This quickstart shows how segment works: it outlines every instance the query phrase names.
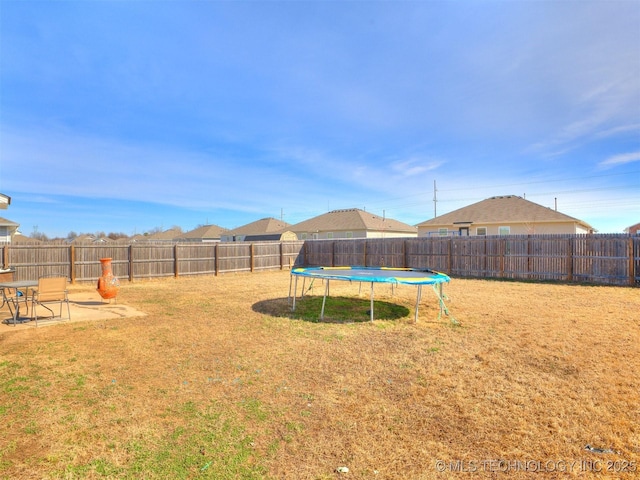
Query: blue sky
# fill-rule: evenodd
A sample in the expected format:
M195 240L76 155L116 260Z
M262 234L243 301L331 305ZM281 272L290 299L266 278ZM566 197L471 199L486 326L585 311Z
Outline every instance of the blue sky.
M0 192L12 197L12 205L0 215L21 224L22 233L42 232L50 237L94 231L136 233L179 226L186 231L206 223L232 228L266 217L280 218L293 224L334 209L357 207L413 225L434 217L434 180L438 188L435 212L439 215L492 196L515 194L588 222L602 233L619 232L640 220L640 11L639 1L323 1L58 1L0 0Z

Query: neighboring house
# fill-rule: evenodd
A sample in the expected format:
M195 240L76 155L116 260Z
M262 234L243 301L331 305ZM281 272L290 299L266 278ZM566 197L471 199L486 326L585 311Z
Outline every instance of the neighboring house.
M11 197L8 196L0 193L0 209L7 209L8 207L11 203Z
M19 224L7 219L0 217L0 243L8 244L11 243L12 237L17 230L19 226Z
M390 218L381 217L365 211L353 208L355 209L335 210L299 223L290 227L291 231L295 232L300 240L313 239L364 238L417 237L417 228Z
M290 231L290 224L274 218L264 218L259 220L225 232L221 237L223 242L241 241L292 240L298 240L294 233Z
M626 233L633 236L640 236L640 222L629 227L624 230L624 233Z
M147 238L147 236L142 234L136 234L131 237L128 240L129 243L144 242Z
M19 245L34 245L43 244L42 240L23 235L20 231L16 231L12 237L11 243Z
M198 242L203 243L220 242L223 234L229 230L216 225L204 225L181 235L181 236L176 239L181 242Z
M493 197L423 222L417 225L420 237L429 236L436 236L459 235L467 236L530 234L578 234L595 233L594 228L585 222L544 206L535 203L515 195Z
M152 234L144 236L144 240L148 242L174 242L178 238L184 235L182 231L179 227L175 227L170 229ZM138 242L143 241L143 240L139 239Z
M107 237L96 237L95 235L87 234L82 234L75 237L71 242L75 244L88 243L100 244L113 242L113 240Z
M11 238L17 231L19 224L16 223L4 218L0 217L0 243L6 244L11 243ZM0 209L7 209L11 202L11 197L0 193Z

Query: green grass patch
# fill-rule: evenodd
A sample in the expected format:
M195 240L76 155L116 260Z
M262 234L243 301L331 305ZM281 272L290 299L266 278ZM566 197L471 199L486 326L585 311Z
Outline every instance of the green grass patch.
M266 469L261 463L261 458L254 449L252 437L246 433L239 419L227 418L212 404L202 409L192 402L187 402L166 413L180 424L157 438L138 439L122 446L132 457L130 462L123 466L117 466L110 461L103 458L96 458L85 464L66 465L63 472L59 472L59 478L79 478L98 477L128 479L189 479L194 478L223 480L240 478L249 480L266 478ZM249 402L250 410L261 409L255 402Z
M241 402L241 404L244 408L246 412L247 417L254 420L263 421L268 418L268 414L267 410L259 399L249 398Z
M371 321L371 303L369 298L339 297L326 297L323 322L352 323ZM296 301L296 311L291 313L290 317L312 322L319 322L322 309L323 296L307 296ZM409 316L410 310L404 306L384 301L374 300L374 320L395 320Z

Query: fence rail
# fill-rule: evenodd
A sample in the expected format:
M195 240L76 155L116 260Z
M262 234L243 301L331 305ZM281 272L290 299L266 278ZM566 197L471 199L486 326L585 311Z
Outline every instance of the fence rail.
M191 243L126 245L109 246L99 245L10 245L2 247L2 267L15 269L14 278L18 280L34 279L44 276L60 275L68 277L73 282L85 282L97 280L101 274L100 258L112 258L112 271L118 278L133 281L134 279L190 275L216 275L225 273L289 268L297 262L304 241L291 242L231 243L196 244Z
M624 235L513 235L509 236L463 237L458 236L415 238L315 240L289 242L237 242L206 244L181 243L104 246L100 245L3 245L0 265L15 269L15 279L23 280L53 275L65 275L73 282L95 281L101 275L100 258L112 258L113 272L120 280L189 275L215 275L234 272L250 272L273 269L287 269L294 265L342 266L346 265L429 268L459 277L556 281L599 284L640 286L640 237Z

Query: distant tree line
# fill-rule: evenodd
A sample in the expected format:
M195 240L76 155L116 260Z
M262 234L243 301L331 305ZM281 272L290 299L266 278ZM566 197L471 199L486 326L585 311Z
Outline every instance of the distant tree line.
M130 236L122 232L109 232L108 234L103 231L78 233L74 231L70 231L65 238L51 238L44 233L39 231L35 226L33 231L29 237L44 242L48 241L63 240L70 242L81 236L90 236L96 238L107 238L111 240L117 240L129 238ZM164 230L160 227L156 227L152 229L142 234L142 235L147 236L162 232ZM181 231L181 228L176 226L172 228Z

